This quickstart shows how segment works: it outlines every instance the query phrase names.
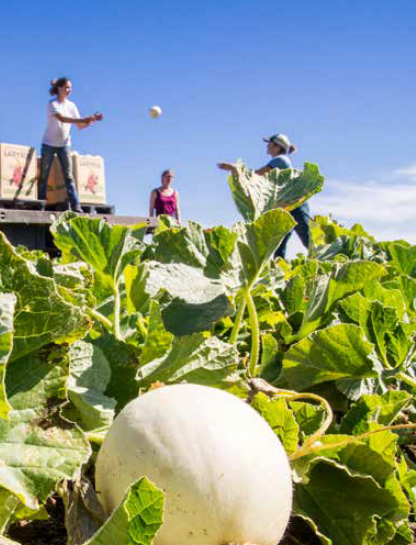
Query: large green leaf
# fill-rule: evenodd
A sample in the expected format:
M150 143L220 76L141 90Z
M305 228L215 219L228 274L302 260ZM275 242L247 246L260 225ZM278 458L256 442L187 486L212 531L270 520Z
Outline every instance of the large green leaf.
M379 278L385 274L385 269L380 264L368 261L356 261L343 264L335 264L330 275L316 276L311 282L307 284L306 296L308 300L308 304L300 330L296 337L299 339L307 335L319 327L324 325L329 313L334 309L335 303L356 291L360 290L365 284L375 278Z
M67 390L66 390L69 371L69 352L66 346L51 345L29 355L12 361L8 366L6 377L6 391L15 417L17 412L20 419L26 421L43 417L45 412L52 411L58 406L66 401Z
M404 489L412 504L414 510L416 507L416 470L410 469L406 463L403 457L397 465L398 471L398 475L400 482Z
M53 278L42 276L33 270L28 261L17 254L0 231L0 292L13 292L16 297L16 304L14 318L13 349L11 357L13 359L29 353L51 342L64 342L73 341L85 335L89 326L89 321L84 312L84 308L73 304L62 297Z
M322 436L319 443L327 448L296 460L294 466L298 475L302 475L303 482L307 482L311 468L322 460L332 460L355 475L370 476L381 486L387 485L394 474L395 468L395 456L397 437L390 432L380 432L380 433L351 442L351 435L329 434Z
M68 396L72 406L66 409L65 415L80 424L84 430L93 430L99 428L109 428L114 418L116 401L103 394L111 379L111 366L100 349L92 344L80 341L70 347L70 376L68 382Z
M64 214L51 227L56 246L61 250L64 261L69 262L81 260L92 266L95 274L99 275L104 283L111 289L118 282L127 264L135 261L143 250L143 245L137 239L129 228L119 225L111 225L101 219L90 219Z
M154 237L153 244L146 250L144 257L150 260L143 263L135 270L131 267L126 270L126 287L128 298L127 302L130 307L142 312L149 298L154 298L165 293L170 296L169 304L165 301L162 312L163 320L167 329L177 335L185 335L210 329L213 323L230 314L233 310L226 295L239 288L240 283L232 264L232 255L235 250L236 234L224 227L218 227L214 229L203 229L201 225L189 221L184 227L165 228Z
M280 439L287 454L289 455L296 451L299 438L299 426L296 421L292 411L288 406L285 400L282 398L269 399L264 393L257 394L252 402L252 406L260 413Z
M386 250L390 259L390 264L397 268L400 273L415 278L416 276L416 246L414 246L400 242L388 242L383 245L385 250Z
M10 409L10 406L7 400L5 389L5 375L6 365L12 351L13 343L13 317L16 301L16 297L12 294L0 294L0 418L6 418Z
M268 333L261 336L261 344L262 348L261 357L261 364L259 368L259 374L263 379L269 377L269 382L271 376L275 377L279 374L280 370L280 359L281 355L278 350L278 344L274 336Z
M250 286L256 281L281 241L295 223L290 215L282 210L271 210L249 224L236 224L231 231L222 227L211 230L203 230L200 225L189 221L185 228L165 230L156 236L154 246L145 254L152 259L148 262L147 275L141 275L146 287L144 291L151 297L156 297L162 289L169 294L172 299L169 305L164 305L162 316L167 329L177 335L187 335L197 332L207 330L219 319L230 314L232 310L227 295L235 294L239 288ZM135 285L137 290L137 282L129 279L129 286ZM133 301L133 295L129 298Z
M186 335L210 329L213 323L232 313L232 307L225 292L224 284L219 280L207 277L201 269L189 266L182 263L174 263L164 264L154 261L149 263L149 274L147 278L146 291L151 297L155 297L160 293L167 292L171 298L170 304L164 306L162 313L163 320L167 330L176 335Z
M383 392L386 388L381 377L375 378L348 379L340 379L335 381L335 387L348 399L354 402L364 395L371 395L375 393Z
M380 300L370 300L356 293L346 298L338 303L342 317L361 326L365 333L367 339L375 345L379 357L386 367L398 367L407 360L411 360L415 349L413 338L416 331L416 323L399 322L399 316L404 317L404 302L399 291L398 293L400 302L398 307L385 306ZM394 296L396 290L382 290Z
M260 275L287 233L292 229L295 224L293 219L288 212L280 209L275 209L264 213L254 221L249 223L237 223L233 227L238 236L237 241L238 253L240 257L240 262L239 266L241 270L240 276L242 280L242 285L246 287L251 287Z
M388 289L399 289L405 301L406 305L407 312L412 315L416 310L416 280L406 275L400 275L393 278L383 283L383 286Z
M290 401L289 405L293 412L296 421L298 425L301 436L304 439L314 433L319 429L325 418L326 412L322 405L314 405L310 403L299 401Z
M149 273L149 265L147 261L138 265L127 265L124 273L126 297L126 305L129 313L134 313L135 311L142 312L146 312L149 304L149 296L146 292L146 284Z
M52 273L52 277L55 281L59 293L66 301L78 306L82 306L95 307L95 298L92 291L93 283L93 274L90 266L82 262L64 264L53 263Z
M407 521L398 526L396 530L396 534L392 540L388 542L388 545L410 545L414 544L414 533L408 521Z
M238 223L233 228L233 232L224 231L205 232L195 224L190 224L187 229L176 232L164 231L159 235L163 240L163 245L157 246L155 256L162 260L161 255L166 255L162 264L151 260L149 275L147 279L147 292L154 297L162 287L173 299L172 303L163 310L162 314L166 328L177 335L184 335L209 329L211 325L232 311L226 295L230 290L251 286L256 281L281 241L295 223L289 214L282 210L271 210L260 217L254 222L246 224ZM171 241L171 248L167 249L167 241ZM237 236L237 249L233 248Z
M363 422L376 422L385 426L391 425L400 413L411 402L412 397L409 393L402 391L389 390L388 392L382 395L364 395L354 404L343 418L341 422L340 429L340 433L353 433L354 428L359 424Z
M105 524L91 539L84 543L84 545L151 545L163 521L162 517L164 505L164 493L145 477L142 477L139 481L131 486L117 509L112 514Z
M152 260L165 264L174 263L181 263L196 268L202 269L205 275L210 278L227 278L227 273L230 268L229 261L234 251L237 237L233 231L221 226L210 229L205 229L196 222L188 221L184 227L165 230L154 237L154 247L149 250L146 255L150 255Z
M245 282L252 280L254 275L258 274L272 255L285 235L296 224L290 215L282 210L271 210L252 222L246 224L238 223L230 230L224 227L204 230L198 223L188 222L185 228L162 231L155 239L155 247L150 253L151 259L164 264L174 263L181 264L202 270L205 277L221 280L228 293L234 293ZM248 257L249 263L244 263ZM236 243L239 248L236 252Z
M387 429L387 430L381 425L375 422L368 421L362 421L355 426L353 430L353 435L360 435L368 433L371 434L362 439L374 452L377 452L390 467L392 472L396 469L396 458L398 435Z
M164 356L171 348L173 338L172 334L167 331L163 323L160 308L158 301L152 300L150 304L149 313L149 320L147 334L140 359L140 365L144 365L149 362L157 358Z
M299 311L304 311L307 305L305 294L305 279L301 275L297 275L291 278L290 278L282 294L283 302L286 310L289 315Z
M154 237L153 245L146 251L145 256L149 259L166 265L171 264L181 264L201 270L203 276L211 280L220 280L227 294L234 294L240 285L238 262L238 257L236 251L236 242L237 234L228 228L221 226L210 229L205 229L196 222L188 221L185 226L179 228L165 229Z
M294 473L303 486L308 487L311 475L318 464L332 464L339 469L343 470L351 477L361 477L373 482L382 489L372 498L366 499L369 503L368 508L374 508L382 498L390 496L390 502L395 506L383 515L383 521L389 528L378 524L369 530L368 542L366 538L362 543L385 543L393 537L396 531L407 518L409 514L409 505L396 476L396 458L397 436L388 430L351 442L351 436L345 435L326 435L320 439L320 451L311 453L305 457L294 460ZM364 423L357 426L354 432L360 434L367 432L372 432L382 428L376 423L368 425ZM328 502L332 501L333 495L328 492L328 501L320 506L329 513L332 509ZM338 482L334 482L333 487L343 486ZM351 517L350 507L346 498L347 508ZM378 536L376 541L374 535ZM348 490L344 493L349 494Z
M116 400L117 404L116 411L120 411L128 402L137 397L139 392L136 380L136 375L138 367L138 357L137 352L134 347L116 339L111 333L105 333L98 338L93 342L94 346L98 347L104 355L110 365L111 371L110 381L104 393L107 396Z
M68 361L67 352L64 347L54 347L15 360L9 364L6 379L6 389L12 409L8 421L0 420L0 486L11 492L25 505L34 511L55 490L58 482L65 478L71 479L79 473L82 465L90 456L90 446L80 430L59 416L59 406L65 398L65 386L68 374Z
M30 271L34 274L54 279L58 291L65 300L77 306L94 306L94 298L90 289L92 285L93 276L91 267L85 263L81 262L62 264L59 261L51 260L48 255L38 251L30 251L23 247L17 247L15 250L18 255L25 259Z
M164 357L153 360L139 369L137 376L139 387L148 387L154 382L159 381L167 384L171 384L183 381L211 386L220 387L226 385L228 380L232 380L238 364L238 355L236 347L226 343L215 337L206 338L203 334L195 334L191 336L181 337L175 340L169 353Z
M366 341L361 328L352 324L338 324L322 330L317 331L294 345L287 351L283 360L283 366L281 380L286 381L293 388L301 390L322 382L344 378L357 378L378 377L383 368L373 355L373 345Z
M146 274L139 275L146 283L145 292L153 298L159 289L165 289L173 299L170 306L164 307L163 318L167 329L177 335L189 334L209 329L213 323L233 312L227 297L235 293L239 288L241 283L239 276L238 257L235 249L237 234L224 227L217 227L213 229L205 229L196 222L187 222L186 226L179 228L165 229L154 236L154 243L145 254L150 260L146 269ZM143 289L134 281L134 292L131 296L136 306L137 293L142 293ZM140 303L143 297L139 297Z
M165 214L160 214L162 215L158 216L158 220L157 225L153 232L154 235L158 235L160 232L171 229L176 228L180 228L181 226L177 219L172 216Z
M5 532L9 525L16 511L21 503L18 498L7 490L0 488L0 536Z
M375 243L375 239L367 232L363 228L361 224L354 224L350 229L343 226L330 216L327 217L318 215L314 217L314 219L311 228L312 235L315 244L328 243L334 242L336 240L342 235L350 236L357 235L361 236Z
M262 177L251 170L247 169L240 161L235 166L237 174L228 178L234 201L239 211L246 221L253 221L260 217L263 213L276 208L283 208L287 210L291 210L299 206L313 195L322 190L324 178L320 174L317 166L310 163L305 163L303 172L293 171L289 169L280 172L276 168Z
M376 279L365 283L363 287L362 292L365 297L374 301L379 301L384 307L390 307L395 309L399 320L405 319L406 307L405 295L399 287L387 282L384 282L384 277L382 280Z
M48 520L48 515L46 510L43 506L38 510L34 511L24 507L20 500L13 494L7 490L0 488L0 544L2 543L1 539L11 525L15 522L21 520Z
M375 245L375 239L366 232L360 224L356 224L350 229L343 227L331 218L316 216L311 224L311 237L313 242L311 254L320 260L331 260L347 258L351 260L362 259L371 260L384 261L385 255L383 251Z
M310 473L306 484L298 484L295 489L293 514L302 517L308 522L318 535L323 536L323 543L335 545L361 545L368 544L367 535L376 532L376 520L391 516L397 505L394 496L388 491L384 489L373 479L368 476L352 472L333 462L327 461L318 463L314 466Z

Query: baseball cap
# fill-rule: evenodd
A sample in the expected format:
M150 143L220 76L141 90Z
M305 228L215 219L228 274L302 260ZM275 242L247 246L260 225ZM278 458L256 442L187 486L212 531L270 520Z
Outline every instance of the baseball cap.
M271 142L282 147L285 151L288 151L291 145L291 143L289 139L286 135L282 134L275 134L268 138L263 138L263 142L264 141L268 143Z

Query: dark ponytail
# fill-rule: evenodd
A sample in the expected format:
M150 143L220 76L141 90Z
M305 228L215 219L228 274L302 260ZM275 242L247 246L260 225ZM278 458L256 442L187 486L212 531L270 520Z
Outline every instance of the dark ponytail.
M297 149L292 143L287 151L288 154L290 154L294 153Z
M50 95L55 96L53 95L58 95L58 88L65 86L70 80L70 79L66 77L62 77L57 79L51 80L50 84L51 86L49 90Z

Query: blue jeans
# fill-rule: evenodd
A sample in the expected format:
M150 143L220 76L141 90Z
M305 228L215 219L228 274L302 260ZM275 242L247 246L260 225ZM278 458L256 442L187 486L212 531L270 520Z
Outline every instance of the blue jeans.
M42 144L41 153L40 175L39 179L38 194L39 200L46 200L47 194L47 183L55 154L57 154L65 182L68 196L71 207L73 210L79 208L80 206L79 200L72 173L71 150L70 146L58 147L50 146L46 144Z
M304 204L290 212L293 218L297 223L294 228L294 230L298 235L303 245L308 249L309 247L310 234L309 223L310 218L309 211L309 206L306 202ZM275 258L280 257L284 258L285 256L287 244L292 233L291 231L290 233L286 235L281 244L276 251L274 255Z

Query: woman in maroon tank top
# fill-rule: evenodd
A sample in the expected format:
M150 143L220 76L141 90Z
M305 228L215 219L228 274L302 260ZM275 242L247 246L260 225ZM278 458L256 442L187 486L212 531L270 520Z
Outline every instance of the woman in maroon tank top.
M162 173L161 180L161 186L151 191L149 214L150 217L157 216L164 214L174 217L180 222L179 199L178 192L170 186L174 176L173 170L166 170Z

